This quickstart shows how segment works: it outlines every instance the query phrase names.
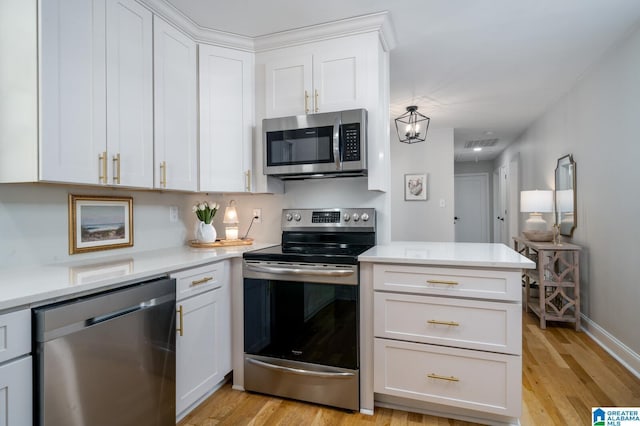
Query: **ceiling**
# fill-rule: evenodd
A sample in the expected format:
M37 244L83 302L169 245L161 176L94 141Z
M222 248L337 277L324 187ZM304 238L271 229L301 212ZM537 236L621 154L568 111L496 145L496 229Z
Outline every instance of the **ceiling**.
M390 53L391 113L393 117L403 113L407 105L418 105L419 111L431 118L430 128L441 127L454 128L456 161L480 161L494 158L538 117L572 87L579 78L617 42L630 33L640 20L640 0L302 0L165 0L201 27L253 37L375 12L389 11L398 44ZM477 152L463 146L487 144L497 138L494 145Z

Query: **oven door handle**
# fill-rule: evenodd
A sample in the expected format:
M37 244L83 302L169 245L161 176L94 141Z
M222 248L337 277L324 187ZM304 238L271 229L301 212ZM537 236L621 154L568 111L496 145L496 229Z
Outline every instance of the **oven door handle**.
M247 269L252 271L259 272L278 274L303 275L326 276L346 277L355 274L354 269L338 269L312 268L297 268L281 267L247 264Z
M341 117L337 117L334 123L333 130L333 152L336 170L342 170L342 164L340 152L340 133Z
M281 366L257 360L251 358L247 358L248 362L262 367L287 373L325 378L348 378L356 375L355 373L345 372L320 372L302 369Z

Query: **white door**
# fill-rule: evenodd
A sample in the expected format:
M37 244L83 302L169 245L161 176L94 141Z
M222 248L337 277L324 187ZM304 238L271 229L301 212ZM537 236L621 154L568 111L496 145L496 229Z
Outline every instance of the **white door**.
M102 170L104 163L101 158L106 152L105 17L105 0L48 0L40 3L40 71L41 86L40 90L41 114L40 149L40 180L95 184L108 182L102 177L107 170Z
M274 59L265 64L266 106L265 114L266 118L287 116L304 114L313 112L312 67L312 56L308 55Z
M196 44L187 36L158 17L154 17L154 149L155 171L154 186L158 188L197 191L198 166L197 161L197 71Z
M484 173L479 174L467 174L455 175L454 185L455 197L455 238L456 242L489 242L489 208L488 175Z
M519 232L519 159L515 159L509 163L509 167L506 182L508 188L507 193L507 208L505 213L508 232L506 244L511 247L512 243L512 237L517 236Z
M199 191L241 192L250 191L251 152L253 123L253 68L253 57L251 53L213 46L199 45L200 138L199 150L200 178Z
M133 0L108 0L107 5L106 43L107 65L106 77L107 85L107 148L109 168L108 183L135 187L152 188L153 184L153 54L152 13Z

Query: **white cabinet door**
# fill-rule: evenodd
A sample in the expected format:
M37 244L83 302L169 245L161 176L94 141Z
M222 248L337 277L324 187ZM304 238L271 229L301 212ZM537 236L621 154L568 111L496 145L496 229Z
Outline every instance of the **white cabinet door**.
M41 86L40 180L76 183L107 183L101 179L103 162L99 159L104 153L106 145L105 44L105 0L48 0L40 3L40 32L41 70L40 74Z
M349 46L340 46L340 42L330 49L327 48L313 54L313 62L314 112L327 112L366 107L363 97L366 89L367 79L365 63L366 49Z
M199 45L200 137L199 159L200 171L200 191L242 192L251 190L251 164L254 100L254 56L250 53L206 45Z
M32 356L28 356L0 365L0 425L7 426L32 426L32 401L33 397L32 390Z
M193 191L197 191L197 132L196 97L196 44L187 36L156 16L154 22L154 141L155 172L154 187L162 189L171 189Z
M107 94L107 142L108 164L108 183L147 188L153 187L153 52L152 13L133 0L107 0L106 46L107 64L106 72Z
M219 281L218 285L209 291L178 301L177 306L179 314L179 329L183 334L178 333L176 340L176 412L179 418L183 417L191 407L215 388L231 370L231 345L230 286L228 277L226 273L224 279Z
M267 118L304 114L313 112L312 62L312 55L303 55L299 56L277 58L265 64L266 106L265 114Z

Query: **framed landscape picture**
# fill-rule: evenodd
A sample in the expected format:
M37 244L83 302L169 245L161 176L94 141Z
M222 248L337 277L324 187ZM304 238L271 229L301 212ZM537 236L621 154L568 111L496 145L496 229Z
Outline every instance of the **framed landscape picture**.
M133 246L133 197L84 196L69 194L69 254L74 254L93 251L129 247Z
M405 201L422 201L427 200L427 174L405 174L404 179L404 197Z

